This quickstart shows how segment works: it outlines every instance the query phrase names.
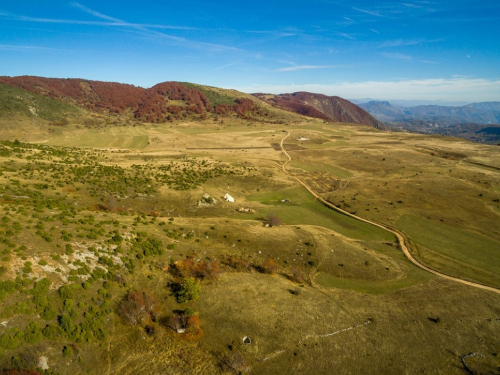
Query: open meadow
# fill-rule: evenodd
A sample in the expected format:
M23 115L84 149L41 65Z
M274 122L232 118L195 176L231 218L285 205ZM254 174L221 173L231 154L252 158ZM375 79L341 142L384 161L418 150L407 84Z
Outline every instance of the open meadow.
M466 373L497 374L500 370L500 295L439 277L415 266L405 257L393 233L334 211L318 202L293 176L298 177L328 202L356 215L405 233L412 255L426 266L445 274L500 289L500 148L450 138L381 131L366 126L306 119L298 116L275 124L231 118L141 125L132 123L95 127L79 126L77 120L65 126L39 126L26 120L20 128L5 125L0 146L0 368L39 369L51 374L330 374L334 373L369 374L461 374ZM289 132L283 146L292 159L285 174L281 166L288 160L278 145ZM234 203L224 200L226 193L234 197Z

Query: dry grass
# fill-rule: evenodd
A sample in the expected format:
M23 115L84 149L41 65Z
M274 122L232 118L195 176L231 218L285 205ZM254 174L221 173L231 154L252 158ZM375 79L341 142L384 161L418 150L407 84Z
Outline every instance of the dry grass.
M442 280L414 267L402 256L389 233L338 214L316 203L308 193L282 172L280 165L286 158L270 146L282 139L285 126L256 123L233 119L222 124L209 121L170 125L107 128L96 130L65 128L53 134L32 124L6 127L2 137L34 141L43 139L50 144L107 148L98 152L99 163L129 168L134 164L152 168L193 157L248 169L244 174L214 178L195 189L179 192L160 185L153 195L124 200L129 214L93 212L99 220L118 220L120 232L141 231L174 245L163 256L139 261L133 274L126 274L127 287L113 285L111 300L115 302L129 289L149 288L160 302L160 318L170 316L174 310L189 307L198 313L205 333L200 344L181 340L158 322L153 334L148 335L143 328L129 328L113 314L107 319L107 340L79 346L81 359L61 357L62 341L51 342L46 352L53 370L63 373L153 373L221 373L220 360L231 353L242 353L253 374L410 373L463 373L460 357L474 351L485 356L470 359L477 372L497 371L500 329L498 296ZM472 278L481 274L481 281L497 284L496 244L500 239L499 219L500 171L466 161L498 166L498 148L437 137L379 132L362 126L308 121L294 124L293 134L311 138L311 142L289 142L302 149L290 152L294 161L290 170L303 173L327 199L361 216L401 228L420 247L422 259L441 269ZM84 256L89 247L106 239L88 240L71 256L63 257L65 243L55 234L64 229L76 233L76 225L45 224L55 239L49 244L33 234L34 218L11 209L22 205L4 199L1 208L28 229L11 237L12 241L28 246L21 259L13 251L2 264L11 268L1 279L13 278L15 270L31 260L33 272L62 284L76 256ZM169 262L186 258L222 261L231 256L234 264L244 264L242 273L227 265L217 281L203 282L201 298L179 306L166 286L175 277L167 272ZM72 186L46 192L54 198L57 192L77 203L84 212L99 201ZM270 257L277 263L277 274L267 275L256 272ZM285 223L281 227L264 228L264 220L271 211ZM205 192L218 199L217 205L195 206ZM154 222L148 215L142 224L133 225L136 215L153 211L160 215ZM28 319L21 313L8 318L11 325L23 327ZM89 305L102 282L82 294L82 301ZM23 299L18 295L2 300L2 310ZM304 275L303 285L292 281L295 269ZM3 161L21 166L25 162L14 155ZM236 204L226 203L221 198L226 192L236 197ZM14 172L4 172L0 182L9 184ZM237 213L239 207L253 208L254 214ZM4 350L2 365L16 353ZM244 335L252 338L252 345L240 344ZM42 217L55 214L58 208L43 211ZM181 233L176 239L169 236L165 229ZM85 261L94 266L95 257L88 254ZM51 275L49 271L59 264L61 271ZM490 246L474 246L477 238ZM61 254L61 260L51 260L54 254ZM44 258L48 266L37 265ZM475 267L468 271L464 264Z

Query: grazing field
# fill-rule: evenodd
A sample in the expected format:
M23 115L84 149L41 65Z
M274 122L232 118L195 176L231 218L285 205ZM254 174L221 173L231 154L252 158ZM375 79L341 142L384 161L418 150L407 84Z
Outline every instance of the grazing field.
M500 288L500 242L490 238L459 228L409 215L403 215L396 224L418 245L418 255L423 262L434 268L450 274L462 276L495 286Z
M289 171L307 182L328 201L359 216L402 230L411 242L414 255L425 264L444 273L500 287L499 171L466 162L469 158L493 165L500 155L499 148L439 137L383 132L353 124L328 124L314 120L287 120L276 124L225 117L132 126L107 125L104 116L99 127L74 123L64 126L10 125L2 135L10 139L0 143L0 369L36 369L41 356L46 358L52 374L325 374L340 373L387 374L465 373L464 361L474 373L496 374L500 366L500 295L447 280L420 269L406 259L392 233L325 207L280 167L288 158L274 147L291 130ZM224 199L226 192L235 198L234 204Z
M324 206L319 203L308 193L306 189L300 187L289 190L278 192L259 194L255 194L246 198L252 201L258 201L266 206L266 213L274 213L281 218L286 224L296 225L305 224L323 226L348 237L359 239L371 239L377 241L395 241L394 236L386 231L371 225L361 222L339 213Z
M117 148L134 149L144 149L148 144L148 136L143 129L135 127L113 127L106 129L88 129L82 130L70 129L57 129L51 136L46 144L71 147Z

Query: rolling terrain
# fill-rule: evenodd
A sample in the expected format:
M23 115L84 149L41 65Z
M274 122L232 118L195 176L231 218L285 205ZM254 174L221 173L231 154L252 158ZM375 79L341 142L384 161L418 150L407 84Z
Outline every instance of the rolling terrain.
M58 85L53 95L1 84L0 141L0 369L60 374L224 374L439 373L454 374L473 373L496 374L500 367L500 294L451 280L453 278L500 289L500 180L499 147L447 137L384 131L367 125L308 118L234 91L182 83L183 87L203 94L209 109L201 113L184 109L169 119L136 117L133 104L122 110L95 85L91 98L102 106L71 99ZM195 102L163 97L158 108L194 106ZM239 112L239 98L251 100L255 107ZM437 273L428 272L406 258L402 245L413 259ZM234 197L235 203L224 201L225 193Z

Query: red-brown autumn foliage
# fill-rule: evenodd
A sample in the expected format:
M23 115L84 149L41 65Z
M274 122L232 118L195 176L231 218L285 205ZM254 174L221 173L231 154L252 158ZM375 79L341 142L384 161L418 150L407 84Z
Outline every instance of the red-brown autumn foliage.
M250 262L247 260L245 260L231 256L224 259L223 263L228 266L238 271L246 271L250 270Z
M203 92L195 88L186 86L178 82L164 82L147 89L120 83L93 81L80 79L60 79L28 76L8 77L0 77L0 82L51 98L82 106L94 112L103 113L122 114L130 110L136 119L146 122L161 122L172 121L176 118L185 118L191 115L200 115L205 119L207 112L213 112L220 115L234 114L245 119L250 119L255 115L266 115L266 111L256 105L250 98L239 98L235 100L235 104L219 104L214 107Z
M275 261L271 258L268 258L262 267L264 273L271 274L275 274L277 270L277 266Z
M363 109L347 100L336 96L329 96L305 92L295 92L297 93L274 95L270 99L268 95L260 93L253 95L260 99L280 108L311 117L318 118L328 121L343 122L360 123L382 129L386 127L379 121Z
M194 315L187 317L185 338L188 340L196 340L200 339L203 335L203 331L201 327L201 321L199 317Z
M217 260L209 260L199 261L199 262L189 258L175 262L175 269L179 276L182 276L183 278L192 277L200 279L216 279L221 272L220 266Z
M185 339L194 341L200 339L203 335L203 330L201 327L202 323L199 317L195 315L187 316L182 312L175 312L168 320L168 327L172 329L177 333L181 335Z
M154 321L156 310L156 303L155 299L150 292L142 290L143 291L129 291L120 302L118 305L117 312L126 322L132 325L138 325L144 318L151 317Z

